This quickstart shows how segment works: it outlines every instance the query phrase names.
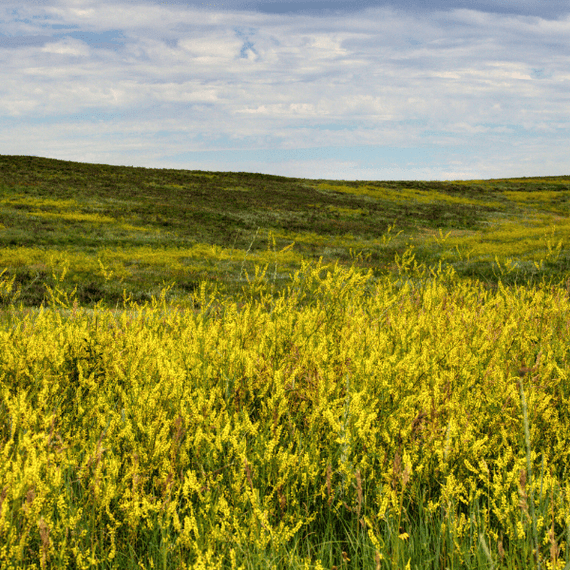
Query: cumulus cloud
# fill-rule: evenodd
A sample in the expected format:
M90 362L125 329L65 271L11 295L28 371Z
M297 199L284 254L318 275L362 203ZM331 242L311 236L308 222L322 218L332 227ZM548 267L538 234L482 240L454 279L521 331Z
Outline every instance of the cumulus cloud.
M319 2L312 2L309 11L269 10L269 4L229 2L217 7L188 2L96 2L92 0L61 0L49 3L25 1L0 7L0 133L1 154L34 154L67 159L126 164L260 171L299 176L354 178L438 178L554 174L569 170L566 153L570 140L570 15L562 13L558 3L543 0L545 12L541 17L537 5L529 0L526 13L485 9L485 4L440 2L429 13L419 12L413 1L394 7L339 3L338 10L318 11Z

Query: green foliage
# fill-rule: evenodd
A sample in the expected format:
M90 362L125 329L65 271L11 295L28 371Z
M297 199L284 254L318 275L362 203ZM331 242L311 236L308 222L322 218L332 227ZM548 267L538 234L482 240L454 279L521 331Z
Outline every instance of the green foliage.
M288 178L257 174L148 169L76 163L34 157L0 156L0 268L6 268L25 306L38 306L48 301L47 287L54 287L53 270L67 262L67 293L77 287L77 299L91 307L98 302L117 307L124 293L142 302L158 295L164 283L173 283L169 298L189 303L189 295L205 280L230 296L238 295L255 265L267 266L266 278L271 279L275 292L287 290L289 274L300 268L303 260L337 261L345 267L353 262L353 252L362 252L360 267L373 270L376 279L396 268L392 261L413 243L416 261L432 265L444 260L462 277L479 279L488 287L496 287L500 279L505 284L535 283L549 277L558 279L568 274L570 259L567 246L569 235L570 177L444 182L341 182Z

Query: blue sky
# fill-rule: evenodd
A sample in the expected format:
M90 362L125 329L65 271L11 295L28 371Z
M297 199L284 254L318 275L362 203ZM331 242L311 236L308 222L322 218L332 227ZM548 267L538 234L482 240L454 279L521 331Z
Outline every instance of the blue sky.
M77 161L140 166L260 172L308 178L359 179L459 179L570 174L570 5L567 0L442 0L435 2L403 0L393 4L369 0L294 2L271 0L188 1L88 0L4 0L0 5L0 154L36 155Z

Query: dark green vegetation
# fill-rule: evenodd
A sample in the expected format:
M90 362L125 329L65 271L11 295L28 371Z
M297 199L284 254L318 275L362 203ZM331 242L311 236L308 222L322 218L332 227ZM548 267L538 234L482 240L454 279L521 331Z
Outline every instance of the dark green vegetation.
M204 280L231 296L240 291L255 265L268 266L267 276L279 290L303 258L352 264L355 251L364 253L357 264L371 268L376 276L395 268L394 259L413 244L416 261L432 266L441 260L451 264L459 276L476 278L493 288L501 278L503 284L566 277L570 261L564 245L570 232L570 176L458 182L343 182L289 178L249 173L228 173L107 166L23 156L0 156L0 270L6 268L24 305L36 306L46 301L46 286L70 291L75 287L78 301L88 305L101 301L114 305L121 303L125 292L135 301L146 301L170 284L169 297L183 301ZM278 252L294 242L293 246L281 256Z

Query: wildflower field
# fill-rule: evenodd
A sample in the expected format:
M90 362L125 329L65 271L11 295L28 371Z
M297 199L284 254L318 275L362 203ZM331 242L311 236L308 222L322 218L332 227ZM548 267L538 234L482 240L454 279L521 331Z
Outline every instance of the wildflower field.
M545 200L550 189L517 190L517 201L559 209L541 248L533 239L547 228L532 223L525 235L516 209L508 210L512 226L490 226L489 231L444 227L445 232L417 228L415 243L393 246L392 226L375 240L375 251L335 261L296 252L292 243L281 242L255 257L252 238L242 244L241 255L214 243L174 245L182 234L172 234L162 252L184 272L183 258L193 246L225 266L227 282L202 275L186 291L170 281L168 263L149 247L155 269L163 262L166 276L162 280L125 269L144 221L124 220L112 228L110 241L124 231L125 244L96 246L92 224L115 224L116 212L68 203L73 230L48 225L25 235L25 220L51 220L31 212L58 213L64 196L37 189L26 199L23 182L4 181L2 253L5 268L0 284L0 568L325 569L570 568L570 365L570 274L564 242L567 181L555 179L556 194ZM354 217L372 200L387 200L387 188L369 189L361 202L346 202L364 187L318 182L325 193L334 185L343 199L326 210ZM428 190L403 188L389 200L424 203ZM470 199L456 195L450 201L473 200L494 183L473 182ZM487 279L474 278L462 238ZM82 277L81 259L99 272L97 281ZM298 239L314 246L325 234L300 233ZM388 252L393 258L380 269L369 266ZM97 285L98 302L82 295ZM493 240L503 240L503 250L492 248ZM429 233L439 248L424 243ZM492 252L494 265L482 266ZM9 242L26 235L26 244ZM143 283L149 298L140 298Z

